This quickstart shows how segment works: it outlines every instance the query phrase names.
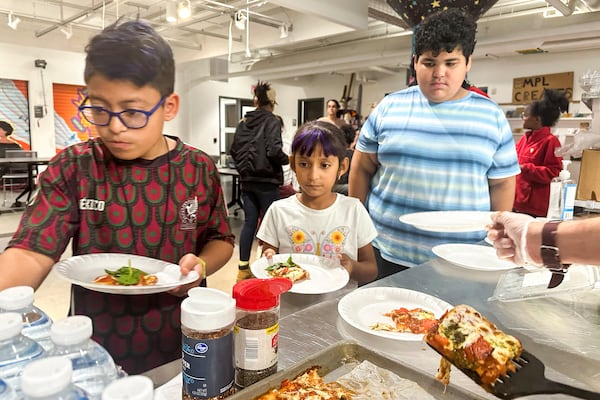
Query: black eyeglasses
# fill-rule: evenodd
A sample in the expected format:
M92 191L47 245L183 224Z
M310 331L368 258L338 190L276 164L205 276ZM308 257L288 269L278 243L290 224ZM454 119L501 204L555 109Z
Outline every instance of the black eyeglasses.
M131 129L139 129L146 126L150 117L165 101L167 96L163 96L160 100L151 110L147 111L135 109L128 109L118 112L113 112L102 107L96 106L92 106L82 105L89 99L86 97L78 109L87 121L96 126L108 126L113 116L119 118L122 124Z

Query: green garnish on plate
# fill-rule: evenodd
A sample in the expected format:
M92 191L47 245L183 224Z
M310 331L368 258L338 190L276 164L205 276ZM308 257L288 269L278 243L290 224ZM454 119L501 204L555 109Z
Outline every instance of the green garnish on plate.
M131 261L129 260L127 266L123 266L115 271L105 269L105 272L113 277L117 281L119 285L123 285L127 286L132 285L137 285L140 281L143 276L147 275L147 273L137 268L131 266Z
M278 262L273 264L269 266L264 270L268 271L272 271L283 267L293 267L298 266L292 259L292 258L291 254L285 262Z

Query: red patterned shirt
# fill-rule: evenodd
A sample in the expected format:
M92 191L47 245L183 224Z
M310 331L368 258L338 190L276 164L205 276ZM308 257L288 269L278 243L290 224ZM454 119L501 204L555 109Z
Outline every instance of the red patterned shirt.
M152 160L125 161L114 158L98 138L68 147L52 159L48 167L39 177L39 191L32 206L26 209L18 229L8 246L31 250L48 256L58 261L72 238L73 255L108 252L141 255L176 263L186 253L198 254L206 243L213 240L222 240L234 244L234 238L229 227L222 189L216 166L207 154L184 143L177 139L176 147L167 154ZM109 351L117 363L130 374L137 374L181 357L180 306L181 299L166 293L146 295L120 295L97 293L73 284L71 313L89 315L94 321L94 339Z

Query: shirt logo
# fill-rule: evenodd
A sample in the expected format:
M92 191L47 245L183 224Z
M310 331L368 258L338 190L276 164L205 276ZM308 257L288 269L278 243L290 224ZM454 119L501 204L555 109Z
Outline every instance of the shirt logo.
M79 210L101 211L104 211L105 207L105 201L100 200L83 198L79 200Z
M196 197L192 199L188 199L180 206L179 213L181 220L180 230L195 230L196 228L197 217L196 214L198 210L198 201Z

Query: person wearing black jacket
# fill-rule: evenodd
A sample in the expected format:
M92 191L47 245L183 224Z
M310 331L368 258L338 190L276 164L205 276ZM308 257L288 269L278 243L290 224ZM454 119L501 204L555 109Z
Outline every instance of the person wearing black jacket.
M239 248L239 262L238 281L251 277L249 262L252 245L257 228L259 219L273 202L279 198L279 188L283 182L283 172L282 165L289 164L289 157L282 151L281 123L273 113L276 102L276 96L275 91L268 82L259 81L254 89L254 103L256 109L247 113L237 126L230 152L240 176L244 217L244 224L240 233Z

